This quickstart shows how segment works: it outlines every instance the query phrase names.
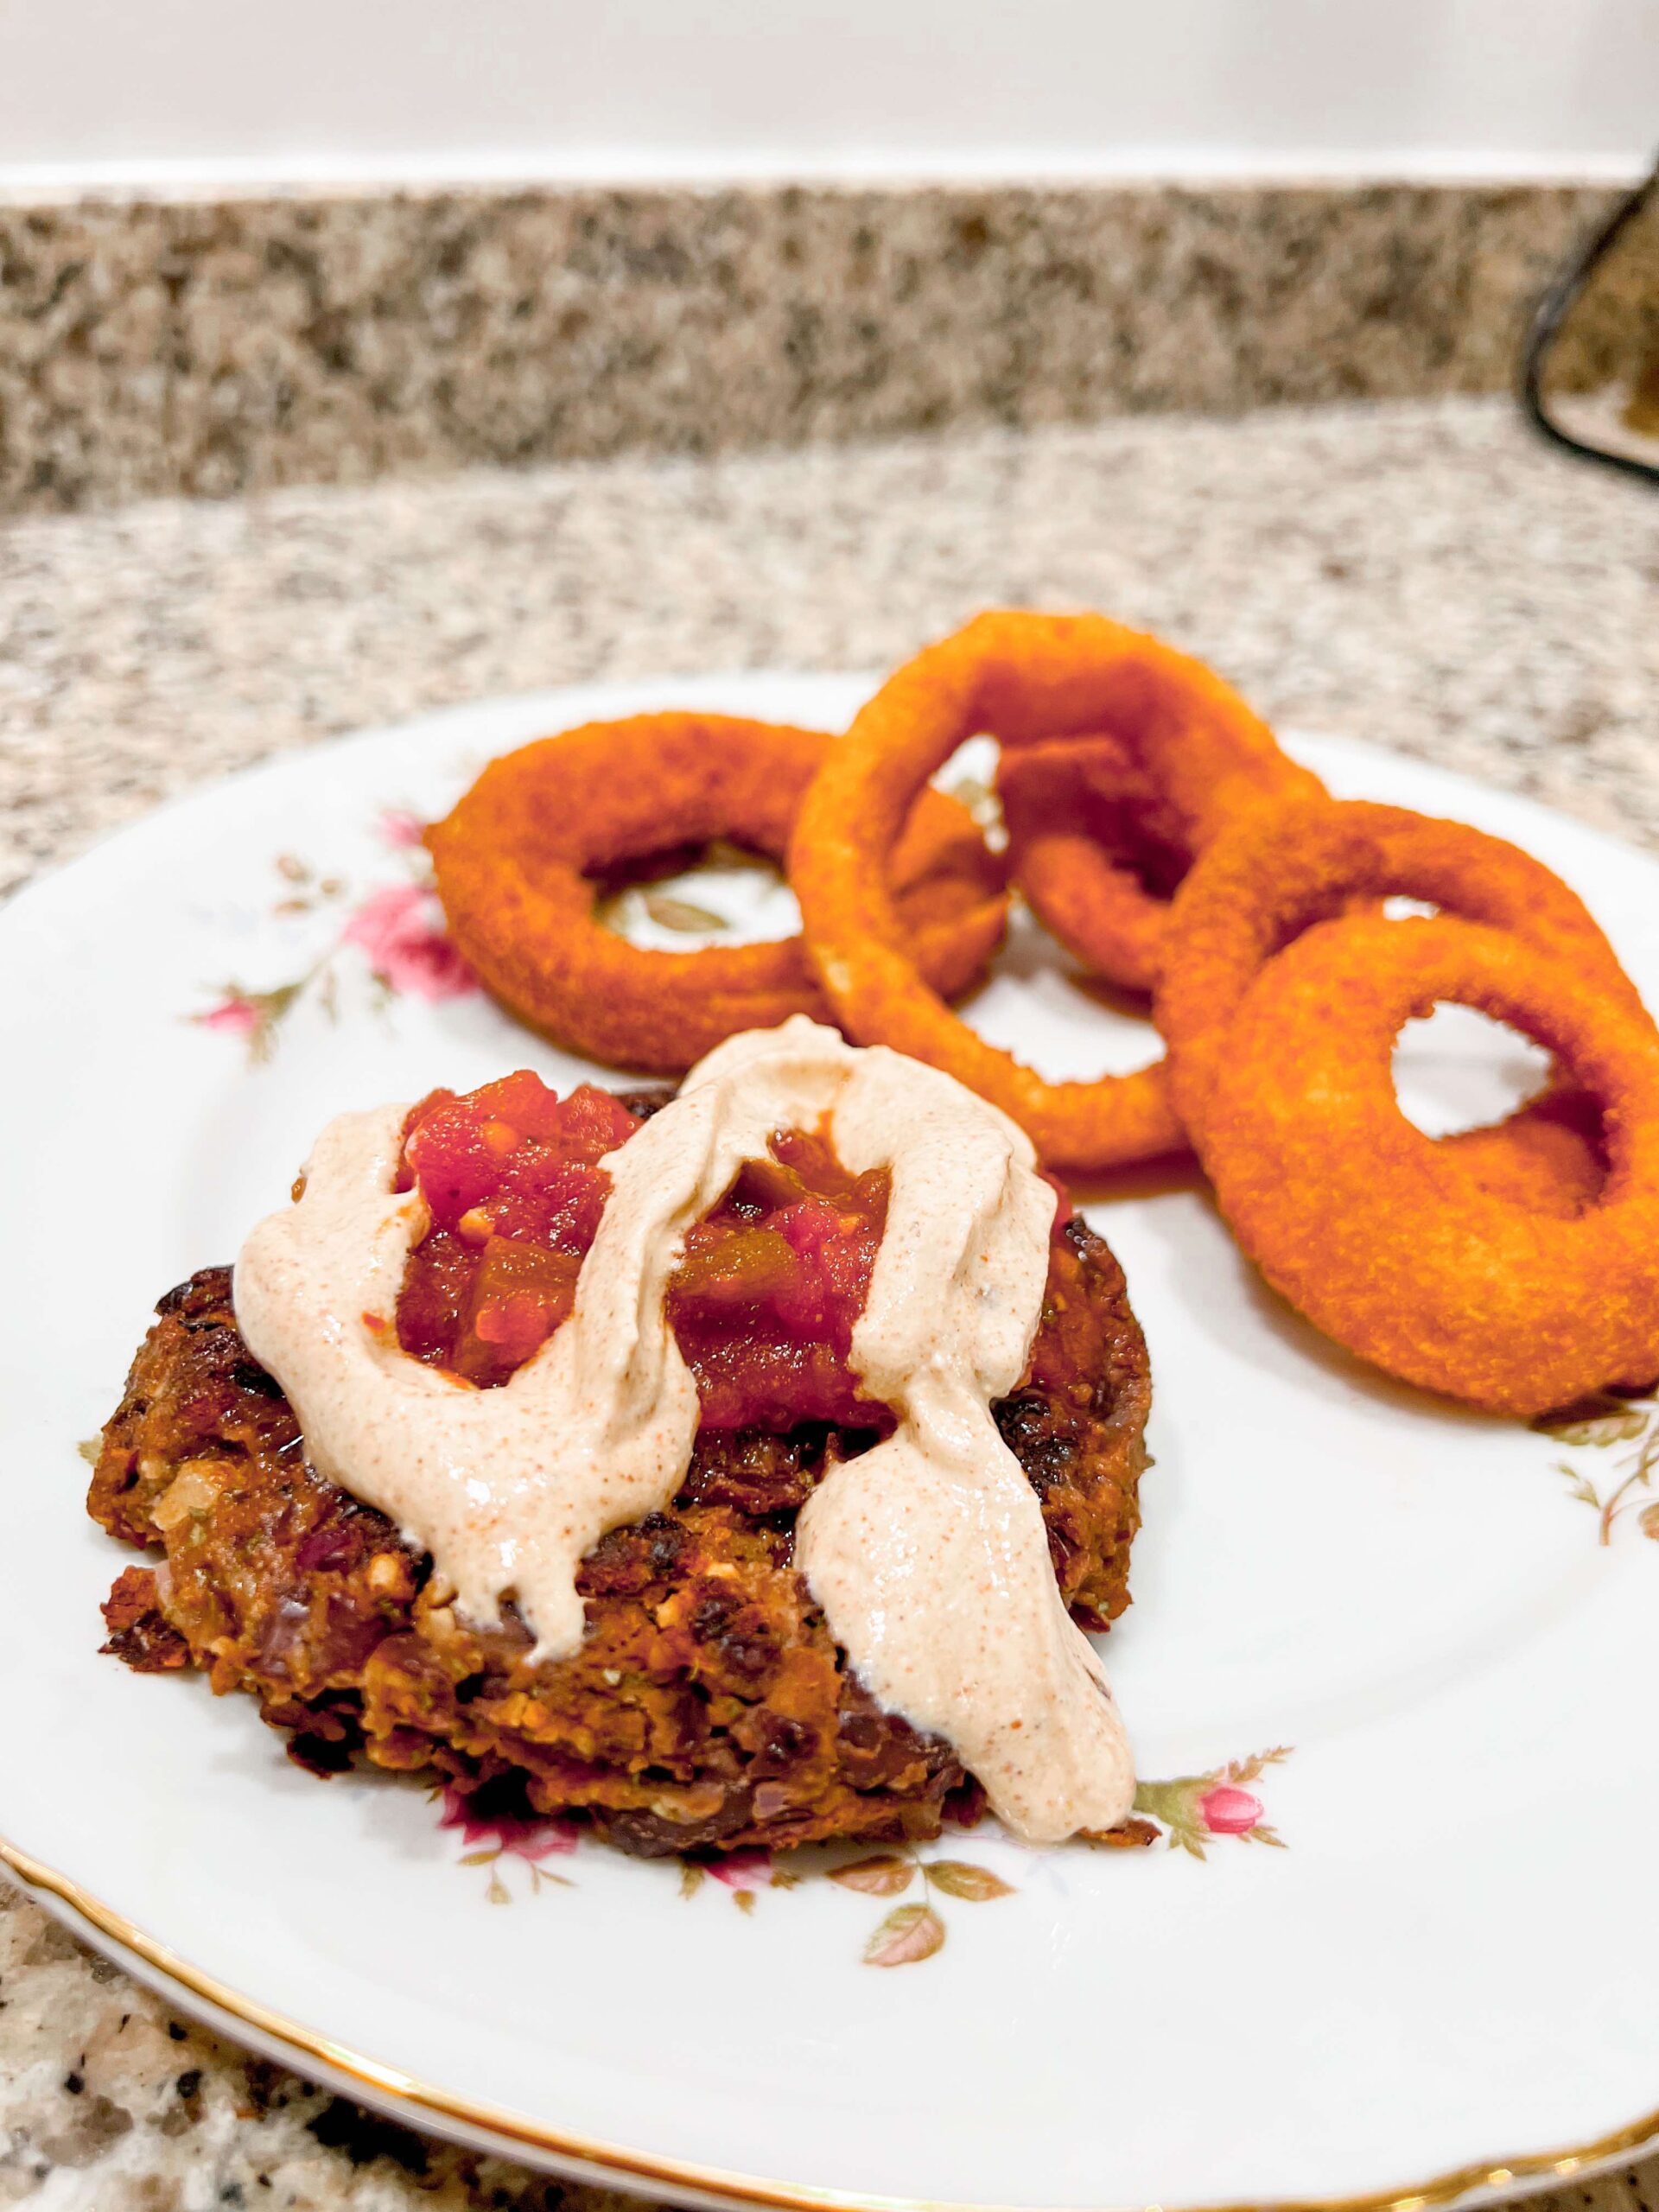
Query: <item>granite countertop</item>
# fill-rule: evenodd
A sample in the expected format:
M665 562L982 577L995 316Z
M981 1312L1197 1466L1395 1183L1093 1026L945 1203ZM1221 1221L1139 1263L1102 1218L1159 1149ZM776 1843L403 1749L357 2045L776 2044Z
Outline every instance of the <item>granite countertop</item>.
M0 531L0 888L13 887L174 791L275 752L449 702L582 679L747 667L830 669L886 664L987 602L1095 605L1213 659L1274 720L1360 734L1525 791L1659 849L1659 499L1643 486L1575 463L1529 440L1505 403L1479 402L1260 414L1226 424L1185 418L707 461L622 461L350 490L284 491L240 504L144 505L86 518L25 519ZM537 2208L590 2197L440 2145L367 2116L187 2025L10 1891L0 1890L0 2205L32 2198L58 2212L200 2207ZM1658 2166L1562 2195L1614 2212L1659 2186Z
M0 891L191 782L317 738L449 702L584 679L747 667L878 667L988 602L1098 606L1210 658L1272 719L1358 734L1494 778L1640 839L1658 840L1659 502L1645 486L1558 455L1526 435L1506 404L1480 401L1259 413L1234 421L1123 417L1097 428L836 448L719 461L625 461L340 490L287 490L232 504L156 504L0 526Z

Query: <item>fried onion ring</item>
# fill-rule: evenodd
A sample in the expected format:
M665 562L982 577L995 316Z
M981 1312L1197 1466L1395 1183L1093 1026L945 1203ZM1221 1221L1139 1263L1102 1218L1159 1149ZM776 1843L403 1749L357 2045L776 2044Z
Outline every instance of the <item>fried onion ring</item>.
M1170 950L1154 1010L1169 1050L1170 1085L1179 1113L1197 1141L1214 1071L1230 1052L1228 1021L1263 967L1306 929L1349 910L1358 899L1399 895L1430 902L1449 913L1507 931L1538 950L1570 961L1592 986L1642 1015L1641 1000L1584 903L1544 865L1516 847L1465 825L1372 803L1314 800L1243 820L1222 834L1192 868L1172 902ZM1497 1193L1570 1215L1597 1193L1605 1167L1597 1112L1582 1096L1552 1088L1500 1123L1439 1140L1446 1154Z
M1049 932L1096 974L1124 988L1150 992L1158 980L1166 933L1169 899L1198 852L1245 807L1319 796L1319 779L1286 757L1264 724L1217 680L1216 707L1229 736L1227 775L1179 806L1149 760L1168 756L1168 725L1154 717L1139 723L1128 710L1110 732L1004 753L995 783L1008 834L1010 866L1018 887ZM1173 669L1170 682L1179 687L1191 664L1162 648Z
M1160 1065L1091 1082L1050 1082L978 1037L944 1006L905 953L884 879L885 860L913 795L966 737L986 731L1010 749L1103 728L1133 702L1147 758L1171 801L1189 819L1203 819L1238 780L1234 753L1236 702L1217 677L1150 639L1098 616L1004 612L985 614L897 671L863 709L807 793L791 842L789 869L802 909L808 950L842 1026L861 1043L885 1042L951 1073L1019 1121L1053 1167L1086 1173L1147 1160L1185 1147Z
M633 946L595 918L595 874L679 844L725 838L782 861L802 793L839 741L817 732L710 714L660 713L588 725L526 746L490 763L448 816L426 834L454 942L489 990L514 1014L563 1045L612 1065L655 1072L681 1072L734 1032L775 1026L798 1011L824 1018L826 1008L798 938L671 952ZM1000 942L1007 917L1002 868L963 805L930 789L905 814L883 883L898 938L940 992L954 996L975 981Z
M1395 1376L1498 1413L1536 1416L1607 1387L1647 1387L1659 1371L1659 1033L1624 994L1587 977L1580 959L1552 957L1507 931L1460 920L1352 918L1318 925L1263 966L1230 1019L1209 1074L1198 1146L1224 1216L1268 1281L1330 1338ZM1575 1219L1557 1218L1480 1186L1400 1111L1390 1064L1399 1028L1440 1001L1471 1006L1527 1033L1554 1053L1604 1110L1610 1167L1599 1198Z

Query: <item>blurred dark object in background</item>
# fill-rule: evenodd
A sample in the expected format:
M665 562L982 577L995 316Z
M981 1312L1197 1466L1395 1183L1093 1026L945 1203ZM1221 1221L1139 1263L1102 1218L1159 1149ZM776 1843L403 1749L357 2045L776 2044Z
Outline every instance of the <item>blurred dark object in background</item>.
M1659 166L1565 267L1541 302L1529 333L1522 366L1522 399L1533 420L1546 435L1579 454L1659 481Z

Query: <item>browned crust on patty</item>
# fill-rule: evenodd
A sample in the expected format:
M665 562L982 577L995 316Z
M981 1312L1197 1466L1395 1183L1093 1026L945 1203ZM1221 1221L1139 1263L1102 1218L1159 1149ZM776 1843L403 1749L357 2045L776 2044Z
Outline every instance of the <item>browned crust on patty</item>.
M248 1690L302 1764L327 1773L362 1755L383 1767L436 1773L546 1815L578 1813L621 1847L647 1854L843 1839L919 1840L977 1808L978 1792L946 1746L878 1708L855 1679L792 1560L794 1516L834 1452L855 1452L870 1440L813 1427L778 1435L702 1432L683 1490L668 1510L609 1534L581 1567L588 1630L580 1651L554 1664L531 1666L528 1636L512 1615L499 1631L476 1630L439 1599L425 1558L408 1548L385 1517L309 1471L292 1410L237 1332L227 1268L203 1270L162 1300L105 1435L88 1497L88 1511L112 1535L160 1556L155 1567L125 1570L105 1606L110 1650L145 1672L200 1666L218 1691ZM1084 1625L1102 1625L1123 1610L1151 1388L1145 1351L1115 1257L1077 1221L1066 1230L1028 1380L994 1410L1041 1501L1060 1587Z

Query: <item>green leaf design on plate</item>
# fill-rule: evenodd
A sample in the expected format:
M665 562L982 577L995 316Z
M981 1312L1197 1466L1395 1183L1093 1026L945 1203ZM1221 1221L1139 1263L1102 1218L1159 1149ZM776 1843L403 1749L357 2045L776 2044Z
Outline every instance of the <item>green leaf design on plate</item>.
M1293 1746L1280 1745L1251 1754L1243 1758L1230 1762L1219 1770L1219 1778L1233 1784L1242 1784L1259 1778L1268 1766L1281 1764L1290 1758Z
M878 1896L900 1895L910 1885L915 1870L912 1862L889 1853L873 1856L831 1871L829 1878L838 1885L858 1891Z
M952 1860L927 1862L924 1870L927 1882L954 1897L967 1901L988 1901L1015 1893L1012 1886L988 1868L974 1863Z
M867 1943L863 1955L865 1963L881 1967L893 1967L925 1960L938 1951L945 1940L945 1929L938 1915L926 1904L912 1904L897 1908L880 1923Z
M1541 1417L1532 1424L1535 1430L1567 1446L1605 1447L1640 1438L1648 1424L1650 1409L1615 1399L1600 1399L1568 1409L1558 1414Z
M1179 1777L1166 1782L1139 1781L1134 1800L1134 1811L1154 1821L1166 1830L1170 1843L1202 1859L1207 1833L1198 1807L1199 1800L1221 1780L1219 1771L1204 1776Z
M677 932L690 933L726 930L729 925L723 917L708 909L666 893L647 892L643 898L643 906L651 920L661 927Z
M1585 1503L1599 1512L1602 1503L1600 1494L1587 1477L1567 1463L1556 1463L1556 1471L1568 1484L1570 1497L1576 1501Z

